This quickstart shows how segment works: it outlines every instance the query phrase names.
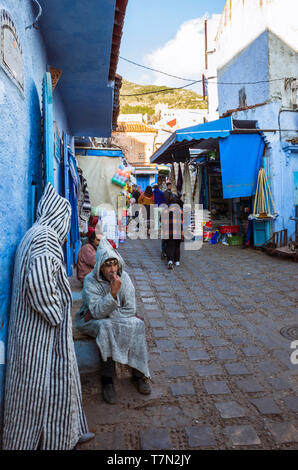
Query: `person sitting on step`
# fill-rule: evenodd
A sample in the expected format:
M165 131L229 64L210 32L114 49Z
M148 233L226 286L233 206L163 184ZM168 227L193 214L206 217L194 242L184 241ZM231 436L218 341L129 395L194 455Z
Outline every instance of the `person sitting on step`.
M116 374L115 362L129 365L132 369L132 380L138 391L143 394L150 394L151 390L148 380L150 376L148 366L148 356L145 332L145 324L136 314L135 289L129 276L123 268L125 263L119 253L103 238L100 242L97 252L95 268L85 277L82 295L82 306L75 318L75 325L78 330L96 339L96 343L99 349L101 362L101 380L104 400L108 403L112 404L116 403L116 395L113 380Z

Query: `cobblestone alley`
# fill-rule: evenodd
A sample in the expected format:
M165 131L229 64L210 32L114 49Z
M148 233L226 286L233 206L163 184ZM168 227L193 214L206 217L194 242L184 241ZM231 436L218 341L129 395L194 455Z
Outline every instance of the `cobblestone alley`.
M99 373L82 376L84 406L90 428L97 437L79 449L109 449L114 450L165 449L298 449L298 365L290 364L291 342L298 338L298 308L297 291L298 265L290 260L270 257L259 251L219 245L206 245L199 251L182 251L182 264L170 272L160 257L160 240L128 240L119 249L126 262L126 268L134 283L136 290L138 314L145 318L152 376L152 394L148 396L139 395L125 373L115 383L118 399L117 405L108 405L102 401ZM281 334L283 327L292 338Z

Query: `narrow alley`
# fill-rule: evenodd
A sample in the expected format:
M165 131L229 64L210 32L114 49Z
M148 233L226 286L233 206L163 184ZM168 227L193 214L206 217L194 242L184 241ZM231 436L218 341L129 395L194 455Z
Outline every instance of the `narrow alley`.
M160 240L127 240L119 249L126 262L126 268L134 283L136 290L138 314L144 317L146 323L152 382L152 395L140 396L131 383L128 372L123 369L115 384L118 398L117 405L108 405L102 400L99 373L81 375L84 405L90 430L96 433L96 438L79 449L139 450L147 449L298 449L298 365L290 364L291 344L297 337L298 322L297 283L298 275L297 264L290 260L270 257L259 251L219 245L204 245L200 251L182 251L182 265L169 272L166 263L160 259ZM73 307L74 312L81 304L77 299Z

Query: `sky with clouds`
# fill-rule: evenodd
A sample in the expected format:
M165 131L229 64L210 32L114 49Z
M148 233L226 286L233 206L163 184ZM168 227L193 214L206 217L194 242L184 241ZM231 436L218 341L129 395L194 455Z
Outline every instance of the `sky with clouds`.
M208 19L208 38L214 37L216 32L220 16L225 4L225 0L129 0L126 15L120 51L120 56L124 57L137 63L181 77L200 81L204 68L204 52L205 48L204 29L204 20ZM175 87L184 86L188 82L162 75L136 66L119 59L117 72L125 78L139 84L151 84ZM188 88L201 93L201 85L197 84ZM208 50L212 49L213 44L208 39Z

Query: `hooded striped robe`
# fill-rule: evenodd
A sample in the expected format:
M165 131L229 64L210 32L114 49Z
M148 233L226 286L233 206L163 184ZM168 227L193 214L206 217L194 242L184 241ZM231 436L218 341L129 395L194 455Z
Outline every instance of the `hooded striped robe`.
M88 431L85 417L82 407L81 388L72 335L72 323L71 314L72 296L64 265L62 246L70 226L71 208L69 202L57 194L49 182L37 208L37 221L24 236L16 252L11 309L9 325L4 416L3 449L32 450L39 448L45 450L72 450L82 434Z

